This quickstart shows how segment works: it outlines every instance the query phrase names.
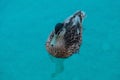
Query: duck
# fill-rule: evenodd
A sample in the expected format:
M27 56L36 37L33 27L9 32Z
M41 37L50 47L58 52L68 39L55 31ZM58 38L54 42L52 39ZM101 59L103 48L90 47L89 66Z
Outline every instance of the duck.
M48 37L47 41L46 42L46 49L50 55L51 55L57 58L67 58L73 55L74 54L79 52L80 47L82 43L82 23L85 16L85 12L80 10L78 11L77 11L72 15L69 17L64 21L56 24L53 30Z

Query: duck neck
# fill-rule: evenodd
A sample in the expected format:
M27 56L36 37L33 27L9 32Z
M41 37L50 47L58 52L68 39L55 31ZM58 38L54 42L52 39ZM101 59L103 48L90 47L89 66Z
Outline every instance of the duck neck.
M57 43L56 42L57 35L54 34L54 37L52 39L50 44L53 46Z

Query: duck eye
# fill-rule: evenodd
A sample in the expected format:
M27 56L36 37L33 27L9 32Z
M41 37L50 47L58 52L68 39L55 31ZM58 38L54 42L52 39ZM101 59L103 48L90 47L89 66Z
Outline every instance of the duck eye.
M63 28L63 23L57 23L55 27L55 34L59 34L57 33L61 31L60 30Z

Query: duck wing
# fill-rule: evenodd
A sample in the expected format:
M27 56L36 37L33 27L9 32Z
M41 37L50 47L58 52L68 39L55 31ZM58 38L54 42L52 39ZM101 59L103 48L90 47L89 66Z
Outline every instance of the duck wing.
M74 53L75 53L79 50L82 40L82 27L79 23L75 25L70 25L72 26L68 25L70 26L66 26L66 32L64 36L65 46L68 50L70 50Z

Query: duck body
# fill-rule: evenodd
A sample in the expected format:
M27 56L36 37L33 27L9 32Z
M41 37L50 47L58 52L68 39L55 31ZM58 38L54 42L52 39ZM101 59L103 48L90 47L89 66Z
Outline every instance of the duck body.
M46 43L46 48L49 53L53 56L59 58L66 58L72 55L73 54L78 52L81 44L82 42L82 20L84 16L84 13L81 11L77 11L76 13L71 16L62 23L60 23L56 24L55 28L51 33L48 38L47 42Z

